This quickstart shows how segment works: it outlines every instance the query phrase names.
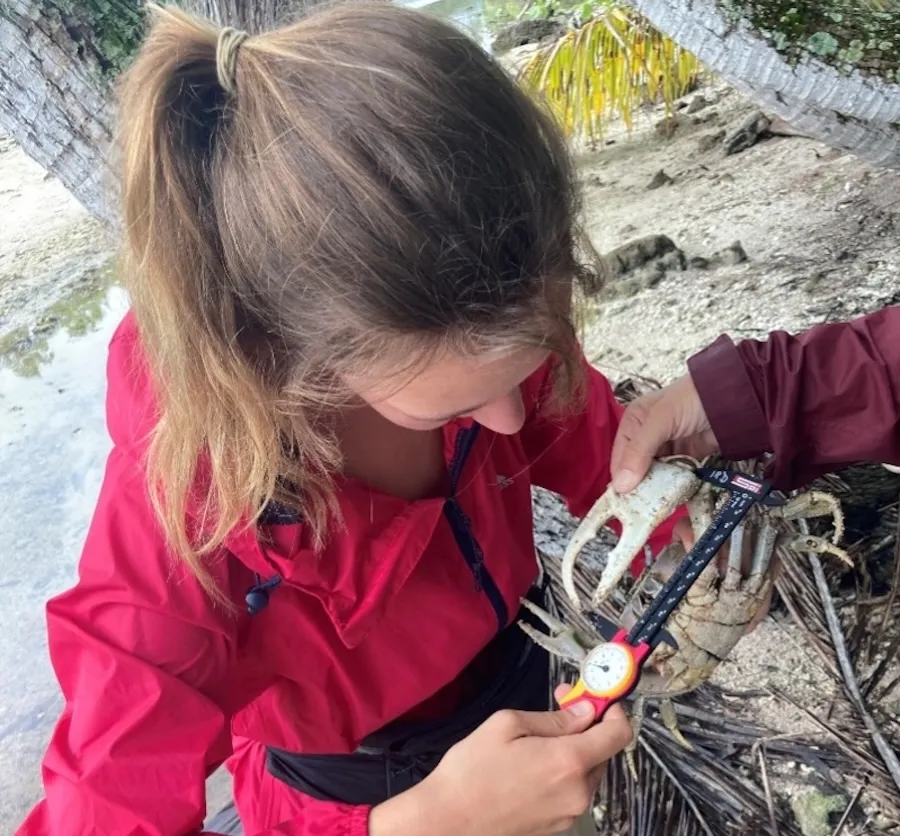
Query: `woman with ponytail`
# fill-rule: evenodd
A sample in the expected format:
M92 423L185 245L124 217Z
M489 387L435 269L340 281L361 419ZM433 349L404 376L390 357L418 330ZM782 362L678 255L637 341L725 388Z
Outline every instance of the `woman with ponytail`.
M516 626L522 597L544 600L532 534L531 487L538 484L563 496L574 514L583 515L608 485L610 448L621 413L607 381L584 361L572 323L572 297L599 278L578 257L577 202L566 148L549 120L469 38L429 15L378 2L335 5L279 30L248 37L169 8L152 8L152 28L119 89L119 139L125 244L121 274L133 304L109 346L107 416L113 446L74 587L47 604L50 655L65 701L41 768L45 795L17 831L23 836L177 836L204 832L204 780L223 763L233 775L236 808L245 834L440 836L542 836L553 833L592 833L589 806L607 761L630 740L630 725L618 706L603 718L556 709L548 693L548 658ZM653 541L657 549L670 537L668 525Z

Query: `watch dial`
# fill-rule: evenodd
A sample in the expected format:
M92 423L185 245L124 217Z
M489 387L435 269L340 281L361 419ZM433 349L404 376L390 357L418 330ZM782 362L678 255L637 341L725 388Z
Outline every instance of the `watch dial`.
M598 646L593 649L586 659L582 671L582 677L589 690L597 692L606 692L614 689L626 680L632 665L629 652L620 645L611 643Z

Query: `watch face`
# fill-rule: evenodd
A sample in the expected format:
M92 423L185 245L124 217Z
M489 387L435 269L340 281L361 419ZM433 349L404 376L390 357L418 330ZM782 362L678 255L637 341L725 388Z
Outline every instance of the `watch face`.
M633 664L631 656L627 649L618 644L610 643L597 646L591 651L584 662L582 670L582 677L587 688L594 692L607 692L615 690L628 680Z

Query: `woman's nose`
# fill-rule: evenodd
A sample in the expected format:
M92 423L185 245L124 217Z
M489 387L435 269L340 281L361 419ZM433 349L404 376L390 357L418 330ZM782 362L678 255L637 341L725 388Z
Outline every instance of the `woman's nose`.
M523 400L518 386L514 391L482 407L470 416L481 425L500 434L516 434L522 427L525 420L525 412Z

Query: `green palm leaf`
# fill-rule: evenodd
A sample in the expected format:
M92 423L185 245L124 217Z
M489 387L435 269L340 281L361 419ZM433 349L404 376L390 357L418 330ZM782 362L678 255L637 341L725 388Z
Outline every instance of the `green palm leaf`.
M642 17L628 8L609 4L583 25L570 31L559 41L537 52L522 70L519 81L525 88L544 101L554 114L568 136L592 140L602 136L606 121L620 117L628 130L632 130L635 111L643 104L663 99L667 107L691 88L701 68L695 57L655 29Z

